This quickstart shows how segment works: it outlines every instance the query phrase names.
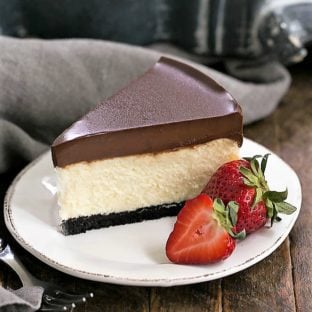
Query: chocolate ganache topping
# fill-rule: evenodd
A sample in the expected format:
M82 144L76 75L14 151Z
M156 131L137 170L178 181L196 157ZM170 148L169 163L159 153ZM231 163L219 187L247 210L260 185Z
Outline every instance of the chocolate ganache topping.
M238 145L242 145L242 117L241 108L230 94L221 86L208 76L190 66L172 59L161 57L159 61L143 75L129 84L65 130L54 142L52 146L52 157L55 166L62 167L82 161L87 161L147 153L155 153L203 143L220 138L229 138L237 141Z

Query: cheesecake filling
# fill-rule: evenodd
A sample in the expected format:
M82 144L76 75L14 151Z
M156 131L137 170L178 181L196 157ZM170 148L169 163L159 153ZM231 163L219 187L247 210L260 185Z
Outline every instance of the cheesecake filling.
M217 139L210 142L168 151L135 155L71 164L64 167L56 167L58 179L58 199L60 207L60 216L62 220L93 215L119 213L126 211L134 211L140 208L173 203L179 203L198 195L201 191L214 171L225 162L239 158L239 148L235 140L227 139Z

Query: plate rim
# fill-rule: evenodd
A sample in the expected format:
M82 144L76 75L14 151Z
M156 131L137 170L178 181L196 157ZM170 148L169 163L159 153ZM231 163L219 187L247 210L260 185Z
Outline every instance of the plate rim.
M294 225L297 220L302 204L302 188L300 180L297 174L293 168L277 154L266 147L244 136L244 140L248 141L270 151L282 161L295 175L297 179L300 194L299 205L291 221L280 236L269 246L253 257L245 261L234 266L205 274L196 275L189 277L167 278L152 279L116 276L109 274L98 273L90 272L70 267L54 260L39 251L25 240L19 233L14 223L14 218L12 217L11 200L14 194L16 187L19 182L27 172L44 158L50 154L49 150L40 155L19 172L17 176L13 180L6 192L4 200L4 219L7 228L13 237L19 244L22 247L38 259L42 261L46 264L62 272L76 277L99 282L110 283L120 285L153 287L158 286L163 287L193 284L208 281L210 281L229 276L238 272L246 269L263 260L271 254L282 244L289 234Z

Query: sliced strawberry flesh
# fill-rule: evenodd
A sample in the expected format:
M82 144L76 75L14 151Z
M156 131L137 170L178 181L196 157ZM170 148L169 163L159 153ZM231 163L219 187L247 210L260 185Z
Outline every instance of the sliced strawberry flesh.
M213 215L213 202L209 196L202 194L196 198L187 202L179 214L173 231L170 235L166 247L166 252L168 257L172 262L179 263L186 263L201 264L215 262L227 258L232 252L235 246L235 240L227 233L225 229L221 227Z

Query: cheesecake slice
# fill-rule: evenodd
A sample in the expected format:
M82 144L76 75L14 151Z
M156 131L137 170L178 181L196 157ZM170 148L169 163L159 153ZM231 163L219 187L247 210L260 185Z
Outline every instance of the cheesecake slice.
M63 132L52 144L52 156L57 175L59 212L62 232L66 235L80 233L92 229L136 222L168 216L176 215L181 208L185 200L192 198L199 194L214 171L225 162L239 158L239 148L242 142L242 116L240 107L230 94L221 86L208 76L190 66L172 59L162 57L151 69L84 116Z

